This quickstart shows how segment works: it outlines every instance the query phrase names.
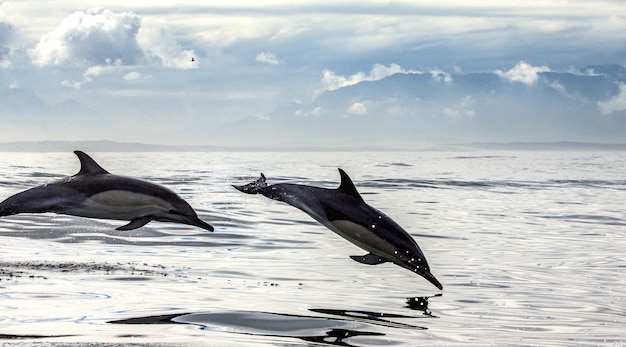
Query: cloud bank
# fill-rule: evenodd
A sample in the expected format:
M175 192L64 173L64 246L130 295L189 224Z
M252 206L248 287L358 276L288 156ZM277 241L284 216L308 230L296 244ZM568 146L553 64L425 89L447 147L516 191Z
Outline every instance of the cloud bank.
M185 49L175 40L170 31L166 27L156 28L142 26L141 17L135 13L127 11L119 12L101 8L94 8L85 12L77 11L67 17L53 30L43 35L33 49L29 51L33 64L43 67L54 65L93 66L124 66L143 65L153 63L166 68L189 69L197 68L198 63L191 62L195 54L193 50Z

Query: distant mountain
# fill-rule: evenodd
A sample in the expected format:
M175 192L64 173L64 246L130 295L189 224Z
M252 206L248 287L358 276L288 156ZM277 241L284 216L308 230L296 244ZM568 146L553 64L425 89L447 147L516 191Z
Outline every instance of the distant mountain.
M131 143L108 141L32 141L28 142L10 142L0 143L0 152L70 152L76 150L80 150L92 152L165 152L188 151L207 151L224 150L224 148L205 146L174 146L153 144Z
M235 137L241 129L255 129L255 133L239 140L251 142L296 143L300 145L329 144L347 141L364 146L380 143L391 143L396 146L422 142L485 141L504 142L519 141L538 142L560 140L579 142L622 142L626 137L626 110L622 109L620 98L626 99L626 69L619 65L592 65L581 69L582 73L562 72L528 72L524 75L514 76L496 72L447 74L441 73L398 73L376 81L365 81L324 93L309 103L292 105L275 111L264 117L252 117L237 121L222 128L217 133L225 139Z
M154 127L150 121L133 121L133 109L126 124L125 113L115 108L91 106L79 97L54 103L46 101L30 91L18 88L0 89L0 139L45 139L50 135L62 139L89 138L100 128L105 135L121 127L134 133L125 137L168 142L183 138L190 143L217 144L217 147L187 147L87 142L69 145L50 142L0 144L0 150L72 150L80 146L97 150L134 151L220 150L241 149L251 150L288 149L418 149L438 144L492 142L496 143L529 142L537 143L560 141L597 143L621 143L626 141L626 66L614 65L590 65L574 72L556 72L541 68L520 65L508 71L460 73L427 72L423 73L398 73L379 80L362 82L322 93L310 102L294 102L271 112L242 118L234 117L231 123L213 122L213 115L207 114L206 119L192 119L178 122L176 113L181 104L163 102L173 114L169 117L162 115L160 121L171 121L171 127Z
M228 147L202 146L178 146L107 141L36 141L32 142L10 142L0 143L0 152L70 152L76 150L81 150L89 152L204 152L227 151L324 151L337 150L337 148L329 147ZM341 150L364 151L399 150L420 150L425 151L452 150L522 150L531 151L554 150L585 150L608 151L626 151L626 143L604 143L564 142L519 142L497 143L455 143L414 147L375 146L365 147L356 145L352 147L341 147Z
M31 119L37 119L42 120L46 118L53 118L56 116L66 116L67 114L76 115L83 115L88 114L97 115L98 113L81 103L75 100L69 100L56 104L51 104L47 103L32 91L18 88L9 88L0 90L0 106L2 110L1 114L18 114Z
M481 143L465 144L462 146L471 148L493 150L509 150L532 151L585 151L626 151L626 143L621 144L613 143L600 143L570 142L564 141L562 142L523 142L501 143Z

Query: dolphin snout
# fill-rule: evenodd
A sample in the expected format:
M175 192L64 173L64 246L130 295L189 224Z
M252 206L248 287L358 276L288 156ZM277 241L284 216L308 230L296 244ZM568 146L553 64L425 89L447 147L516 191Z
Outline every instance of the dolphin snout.
M443 290L443 286L442 285L435 277L430 271L424 270L422 271L416 271L417 273L427 280L432 284L438 288L438 289Z
M185 224L196 226L209 231L214 231L214 227L198 218L197 216L184 216L183 220Z
M182 214L171 211L169 212L171 213L166 216L162 216L161 218L155 218L158 220L168 222L172 222L195 226L209 231L214 231L214 227L211 225L203 221L196 215L186 214Z

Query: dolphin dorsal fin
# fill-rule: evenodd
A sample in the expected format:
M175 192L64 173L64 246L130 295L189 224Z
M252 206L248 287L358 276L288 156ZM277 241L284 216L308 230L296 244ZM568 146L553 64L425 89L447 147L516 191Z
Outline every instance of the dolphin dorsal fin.
M346 172L340 168L337 170L339 170L341 177L341 182L339 188L338 186L338 191L342 192L349 195L359 199L359 200L363 201L363 199L359 193L358 192L352 181Z
M104 169L91 158L90 156L83 152L78 150L73 152L79 157L81 168L77 175L89 175L108 174L109 172Z

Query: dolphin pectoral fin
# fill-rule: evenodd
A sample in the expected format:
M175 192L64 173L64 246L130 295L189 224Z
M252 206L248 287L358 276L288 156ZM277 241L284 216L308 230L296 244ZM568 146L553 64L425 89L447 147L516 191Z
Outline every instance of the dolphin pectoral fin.
M376 255L371 253L368 254L363 256L350 256L350 258L358 262L369 265L378 265L389 261Z
M132 220L127 224L123 226L116 228L116 230L126 231L127 230L132 230L143 226L153 220L151 217L137 217L139 218L135 218Z

